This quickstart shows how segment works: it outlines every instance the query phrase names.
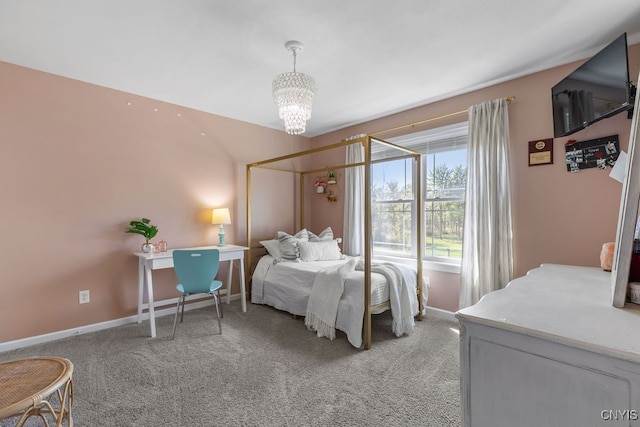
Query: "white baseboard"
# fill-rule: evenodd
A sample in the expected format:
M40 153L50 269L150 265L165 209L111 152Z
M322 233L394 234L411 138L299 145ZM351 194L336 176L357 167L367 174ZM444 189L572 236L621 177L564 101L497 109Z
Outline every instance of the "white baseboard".
M457 323L458 319L455 317L455 313L450 311L445 310L433 307L427 306L426 309L426 314L434 317L439 318L446 320L452 321Z
M73 336L84 334L137 322L137 314L131 316L83 326L22 339L0 343L0 353L16 349L57 340ZM213 299L205 299L207 300L195 302L185 305L185 311L201 308L206 306L213 305ZM158 317L175 314L175 306L155 310L155 316ZM146 312L142 314L142 321L149 320L149 314ZM240 294L231 295L231 300L239 300ZM221 301L222 304L226 304L226 296Z
M97 331L137 322L137 314L128 317L92 324L70 329L22 339L0 343L0 353L30 346ZM427 306L426 311L427 315L455 322L458 321L453 312L445 310ZM203 301L194 302L185 306L185 311L201 308L213 304L213 300L208 299ZM171 315L175 313L175 307L169 307L155 310L156 317ZM146 312L142 314L142 320L145 321L149 319L149 314ZM231 295L231 300L239 300L240 294Z

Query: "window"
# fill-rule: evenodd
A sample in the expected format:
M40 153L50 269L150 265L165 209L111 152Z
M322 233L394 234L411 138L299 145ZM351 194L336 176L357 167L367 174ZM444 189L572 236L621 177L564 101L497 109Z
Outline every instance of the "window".
M372 238L375 252L382 252L394 255L408 256L412 255L412 237L415 232L412 228L412 219L415 200L411 186L413 172L411 159L402 159L372 164Z
M464 217L464 207L466 176L466 149L458 149L450 151L423 155L423 174L426 178L425 187L425 205L423 230L425 234L425 250L424 257L445 257L460 260L462 256L462 244Z
M396 138L389 141L422 153L421 162L421 174L424 205L423 210L423 258L428 260L459 263L462 255L462 247L465 189L467 164L466 153L467 131L468 123L458 124ZM375 256L383 255L407 257L415 256L416 250L414 246L416 229L411 225L416 207L416 199L411 185L414 172L412 159L397 159L377 162L372 165L372 236ZM386 147L372 148L372 160L380 160L398 153Z

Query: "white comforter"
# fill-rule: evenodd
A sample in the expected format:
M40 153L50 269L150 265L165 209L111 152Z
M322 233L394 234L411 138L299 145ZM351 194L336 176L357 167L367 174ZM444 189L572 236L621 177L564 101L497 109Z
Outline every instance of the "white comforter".
M308 301L316 273L320 270L346 263L348 260L336 261L323 261L296 263L281 263L273 264L273 258L267 255L261 258L257 265L252 278L251 299L253 303L264 304L301 316L306 315ZM344 285L344 290L338 306L335 328L345 333L350 343L359 348L362 344L362 332L364 312L364 271L353 271L347 275ZM389 288L386 284L386 279L380 274L372 273L372 305L389 299ZM417 315L417 299L414 291L416 284L415 270L405 266L399 266L415 303L412 303L411 316Z

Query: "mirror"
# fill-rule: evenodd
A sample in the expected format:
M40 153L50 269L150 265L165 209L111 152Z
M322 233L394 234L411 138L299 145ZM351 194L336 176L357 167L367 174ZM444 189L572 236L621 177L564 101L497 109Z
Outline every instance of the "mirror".
M630 134L628 152L628 159L621 197L611 277L612 297L613 306L623 308L626 297L635 230L638 217L638 208L640 200L640 147L635 146L640 137L640 130L638 119L640 112L640 96L636 96L634 111Z

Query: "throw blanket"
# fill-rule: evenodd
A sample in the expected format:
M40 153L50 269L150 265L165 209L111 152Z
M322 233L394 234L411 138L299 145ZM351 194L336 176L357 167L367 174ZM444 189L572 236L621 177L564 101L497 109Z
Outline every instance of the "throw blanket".
M408 334L413 331L415 324L414 316L418 314L417 296L414 290L409 288L403 274L397 266L391 263L372 263L371 272L384 275L389 285L390 302L393 320L392 330L397 337L399 337L406 333ZM359 270L364 270L364 260L360 260L356 268Z
M327 337L331 340L335 339L335 328L339 302L342 296L344 289L344 282L346 277L350 272L354 271L357 260L353 259L342 265L321 270L316 274L308 302L305 320L305 324L309 330L316 331L318 337Z

